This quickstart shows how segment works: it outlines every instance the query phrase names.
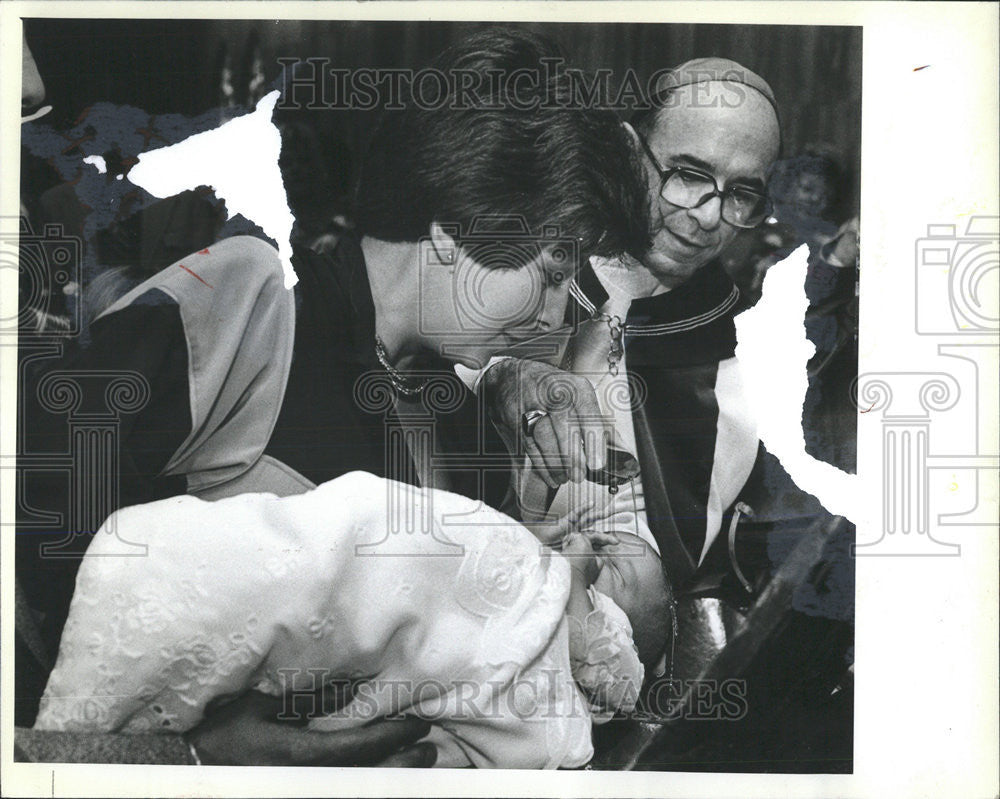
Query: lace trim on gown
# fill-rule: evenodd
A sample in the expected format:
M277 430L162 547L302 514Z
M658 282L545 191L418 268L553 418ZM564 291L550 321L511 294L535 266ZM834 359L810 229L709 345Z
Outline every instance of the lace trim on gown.
M632 629L627 616L612 599L591 586L587 591L594 608L583 622L569 616L569 638L570 664L573 676L592 703L595 711L628 712L636 707L644 677L644 670L632 637Z

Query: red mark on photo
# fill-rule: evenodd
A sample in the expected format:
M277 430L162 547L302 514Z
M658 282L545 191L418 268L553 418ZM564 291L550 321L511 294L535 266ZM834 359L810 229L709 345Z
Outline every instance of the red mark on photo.
M922 70L927 68L931 65L927 64L913 69L914 72Z
M179 264L180 268L184 270L193 276L205 285L210 288L214 288L214 287L190 269L182 264Z
M210 249L206 248L196 253L200 255L205 255L209 254L209 250Z
M859 410L860 413L866 413L871 411L876 403L873 401L872 405L867 409L865 410Z

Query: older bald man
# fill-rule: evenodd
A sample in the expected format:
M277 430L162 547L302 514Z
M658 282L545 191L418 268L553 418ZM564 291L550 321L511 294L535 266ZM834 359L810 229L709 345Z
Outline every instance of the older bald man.
M593 418L613 419L617 446L638 456L641 476L612 497L590 523L637 532L657 547L674 582L683 582L692 575L719 534L724 515L747 480L759 451L756 431L742 398L734 320L740 294L717 260L741 230L758 226L769 212L765 178L780 149L780 131L776 101L769 85L758 75L732 60L711 58L686 62L668 74L650 109L636 114L629 125L648 178L653 244L640 258L594 259L571 291L585 318L567 347L561 386L576 384L575 402L555 404L546 396L555 376L550 366L529 361L504 361L493 366L484 378L494 420L511 441L518 423L531 432L521 442L532 463L518 480L523 509L529 516L545 506L555 515L573 514L594 498L587 495L586 467L600 465L604 455L575 434Z

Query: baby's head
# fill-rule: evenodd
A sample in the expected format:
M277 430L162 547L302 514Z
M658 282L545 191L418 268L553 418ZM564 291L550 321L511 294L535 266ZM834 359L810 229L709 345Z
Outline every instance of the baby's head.
M633 629L633 637L641 660L647 669L654 668L666 651L673 633L672 614L673 597L670 584L663 571L660 558L650 545L637 535L616 531L620 543L603 546L596 551L600 572L593 585L598 590L610 597L627 614Z

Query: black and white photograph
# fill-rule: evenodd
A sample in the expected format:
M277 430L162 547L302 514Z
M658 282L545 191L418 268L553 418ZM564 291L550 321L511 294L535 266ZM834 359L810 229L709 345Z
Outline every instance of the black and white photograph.
M942 627L961 566L996 600L998 214L988 189L947 217L904 214L918 176L887 182L890 106L871 102L886 86L882 20L704 14L614 14L611 4L575 4L580 13L476 14L476 3L383 14L375 6L247 4L226 16L212 4L152 3L144 12L81 4L24 5L3 17L4 47L20 41L20 80L4 65L3 200L3 761L23 795L97 795L122 772L146 795L437 794L464 785L511 795L877 795L859 781L873 769L903 796L993 795L996 784L996 601L966 618L986 655L970 642L954 700L886 689L883 715L875 683L947 679L932 658L964 657L929 630L892 654L875 627L906 611L909 593L879 593L882 578L907 580L915 614L939 594ZM971 762L938 785L898 776L870 750L872 714L906 727L890 707L955 703ZM937 98L939 62L909 63L899 98ZM973 171L944 144L915 167L956 185ZM977 122L983 154L996 144L996 105ZM936 125L959 128L960 94L941 101ZM898 333L926 346L919 356L884 355ZM890 272L887 239L904 217L903 258ZM995 152L968 186L996 185ZM450 783L491 768L497 782ZM20 83L20 123L6 114ZM76 782L79 764L109 769ZM540 783L524 771L558 771Z

